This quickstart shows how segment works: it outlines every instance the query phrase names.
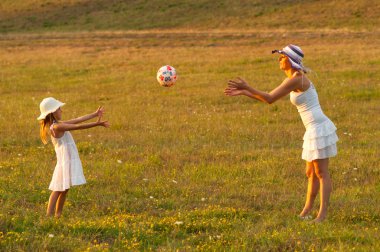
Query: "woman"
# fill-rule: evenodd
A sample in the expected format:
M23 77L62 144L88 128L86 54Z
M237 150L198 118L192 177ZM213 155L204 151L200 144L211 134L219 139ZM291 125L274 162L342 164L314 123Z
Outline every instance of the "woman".
M318 96L314 86L306 76L308 70L302 63L304 55L300 47L293 45L289 45L281 50L275 50L271 53L279 53L280 70L283 70L287 77L281 84L269 93L261 91L252 87L244 80L240 78L228 81L228 86L224 91L227 96L233 96L244 95L257 100L270 104L276 101L285 95L290 94L290 100L292 104L296 106L306 129L303 146L302 159L306 160L306 174L308 178L308 185L305 205L299 216L303 219L307 219L311 218L310 213L315 199L319 190L320 194L320 208L317 216L313 222L322 222L326 217L329 200L332 189L332 185L328 169L329 158L337 154L336 142L339 140L336 134L336 127L322 111L318 100Z

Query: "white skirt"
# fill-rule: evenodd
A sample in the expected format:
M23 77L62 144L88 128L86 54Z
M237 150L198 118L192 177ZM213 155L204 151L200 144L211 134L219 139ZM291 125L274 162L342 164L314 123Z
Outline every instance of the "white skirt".
M78 159L73 159L66 163L57 163L52 178L49 188L52 191L64 191L68 189L72 186L81 185L87 183L84 176L81 162L78 157Z
M57 144L55 149L57 157L57 161L50 185L49 184L49 189L53 191L64 191L68 189L72 186L81 185L86 183L86 181L83 172L82 164L75 144L72 139L71 135L65 133L64 137L62 137L61 142L65 141L65 144Z
M338 137L336 133L336 129L335 125L330 121L332 120L327 119L322 123L315 126L309 126L306 130L303 139L304 140L303 145L302 159L306 160L306 161L310 162L317 159L323 159L335 156L337 155L337 151L336 142L338 141Z

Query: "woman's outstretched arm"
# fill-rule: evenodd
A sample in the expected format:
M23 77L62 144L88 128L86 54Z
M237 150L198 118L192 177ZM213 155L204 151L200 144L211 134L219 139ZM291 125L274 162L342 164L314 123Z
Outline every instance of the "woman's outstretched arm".
M249 97L266 103L271 104L289 93L297 88L299 84L298 78L286 79L277 87L270 92L261 91L252 87L244 80L240 78L235 79L237 80L228 80L228 86L225 90L225 94L229 96L234 96L238 93L241 95L245 95Z

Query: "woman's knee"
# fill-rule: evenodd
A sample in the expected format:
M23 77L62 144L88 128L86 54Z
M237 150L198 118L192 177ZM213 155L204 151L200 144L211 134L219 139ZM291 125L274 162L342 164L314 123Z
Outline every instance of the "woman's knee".
M307 162L306 166L306 170L305 173L307 177L307 178L311 178L314 174L314 170L313 165L311 162Z
M327 174L328 175L325 171L317 169L315 171L316 176L320 179L326 178Z
M313 160L314 166L315 169L314 169L316 176L320 179L327 178L329 177L328 166L328 160L315 160L314 162Z
M59 192L59 196L63 196L67 194L68 193L68 189L67 189L63 191L61 191Z

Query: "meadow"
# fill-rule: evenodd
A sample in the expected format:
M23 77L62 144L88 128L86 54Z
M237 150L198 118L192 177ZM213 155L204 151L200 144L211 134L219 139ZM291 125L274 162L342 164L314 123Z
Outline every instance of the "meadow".
M380 60L379 6L367 0L349 1L218 1L167 1L165 6L158 1L78 0L3 0L0 7L0 251L370 251L380 251L380 178L379 148ZM280 49L290 43L299 44L306 55L305 64L314 71L308 75L317 89L322 109L338 127L338 156L330 160L333 191L327 220L319 225L297 218L304 204L307 181L301 156L304 127L296 109L286 96L270 106L244 97L225 97L223 91L229 79L241 76L258 89L270 91L286 77L278 66L277 56L271 54L271 50ZM44 217L50 192L48 188L56 161L52 143L44 146L39 138L39 102L50 95L66 103L63 109L63 120L93 112L102 104L112 127L73 132L83 165L87 184L70 189L62 217L58 219ZM166 63L175 66L178 74L177 84L170 88L160 87L156 79L157 69ZM315 218L319 205L318 198L313 213Z
M377 33L327 31L311 32L246 32L242 31L198 33L178 30L159 32L88 32L2 35L0 43L1 66L0 85L1 100L0 125L0 251L28 251L179 250L284 251L289 250L320 251L375 251L380 249L379 225L380 221L379 152L379 126L377 117L379 112L379 37ZM307 180L304 174L304 162L300 157L304 128L297 112L286 97L274 104L268 105L244 98L224 97L223 90L228 79L241 76L260 89L271 90L285 77L278 68L277 57L270 54L271 50L285 45L289 41L301 45L306 55L305 64L314 70L310 75L319 93L322 108L338 127L339 155L331 160L330 168L334 186L328 220L318 226L299 220L297 216L303 206ZM106 118L113 124L110 129L97 128L74 133L88 184L70 189L62 219L44 217L49 193L48 187L55 164L55 153L50 143L44 147L39 138L38 117L40 100L49 95L65 102L63 118L69 118L92 112L101 104L107 109ZM170 88L160 87L155 79L156 70L165 63L177 67L179 78L177 84ZM319 207L317 201L313 216Z

